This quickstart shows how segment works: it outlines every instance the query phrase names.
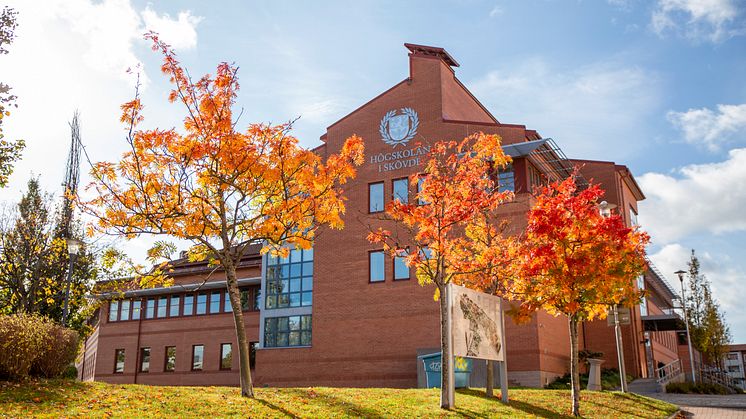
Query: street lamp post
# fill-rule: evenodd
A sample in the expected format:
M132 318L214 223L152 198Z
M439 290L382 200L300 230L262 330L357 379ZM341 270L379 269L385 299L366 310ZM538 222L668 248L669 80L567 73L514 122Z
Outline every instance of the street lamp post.
M69 255L69 264L65 289L64 304L62 318L62 325L67 327L69 299L69 295L72 278L72 273L75 259L81 247L81 242L72 238L65 238Z
M618 309L618 305L613 305L614 327L616 345L616 349L618 361L618 366L620 374L620 386L622 393L627 392L626 371L623 354L623 344L619 319ZM611 214L611 210L618 206L615 204L610 204L606 201L601 201L598 206L601 217L608 218Z
M676 275L678 275L681 285L682 297L682 309L684 314L684 318L686 325L686 330L691 372L692 378L692 382L696 384L696 378L694 361L691 341L689 324L688 319L685 301L685 292L683 283L684 279L683 275L687 272L680 270L675 272Z

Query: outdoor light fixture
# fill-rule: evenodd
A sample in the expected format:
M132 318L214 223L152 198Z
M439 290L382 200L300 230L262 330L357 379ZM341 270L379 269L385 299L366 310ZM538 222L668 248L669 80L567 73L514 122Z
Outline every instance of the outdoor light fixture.
M692 347L689 328L688 318L687 314L686 305L684 286L684 274L687 272L680 270L675 272L679 279L681 284L682 298L682 310L683 310L686 327L687 340L689 353L691 373L692 377L692 382L696 384L696 377L695 370Z
M72 279L72 273L74 264L74 260L82 247L81 241L73 238L65 238L66 243L69 256L69 262L68 271L65 289L64 304L62 318L62 322L63 326L67 326L69 299L70 286Z
M623 349L623 344L619 319L618 304L613 305L614 326L615 332L616 348L618 360L618 366L620 373L620 387L622 392L627 392L626 374L626 370L624 362ZM606 201L603 201L598 204L600 215L605 218L611 217L611 210L618 206L615 204L610 204Z

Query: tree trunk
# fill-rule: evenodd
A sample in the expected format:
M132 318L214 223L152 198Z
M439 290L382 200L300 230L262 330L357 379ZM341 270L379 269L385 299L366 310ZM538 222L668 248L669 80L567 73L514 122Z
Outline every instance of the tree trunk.
M493 397L494 389L494 366L492 360L487 360L486 363L487 372L486 373L486 397Z
M573 416L580 416L579 409L580 387L579 365L578 358L578 330L577 326L578 324L576 316L569 316L569 328L571 348L571 358L570 362L571 382L572 412Z
M225 266L228 291L231 303L238 345L240 376L241 395L245 397L253 398L254 396L250 366L250 349L245 327L240 297L240 292L238 287L235 266Z
M491 360L487 360L487 383L485 393L486 397L493 397L495 390L495 364Z
M447 323L448 309L448 303L446 293L446 286L439 287L440 292L440 296L439 300L440 304L441 342L441 409L451 409L452 407L448 395L448 390L452 384L450 380L449 362L446 361L452 357L452 351L449 344L449 332Z

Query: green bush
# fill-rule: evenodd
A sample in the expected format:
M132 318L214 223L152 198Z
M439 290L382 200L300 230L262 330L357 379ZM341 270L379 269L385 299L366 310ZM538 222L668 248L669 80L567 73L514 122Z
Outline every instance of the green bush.
M699 394L713 394L722 395L729 394L728 389L720 385L715 384L701 383L694 384L687 382L683 382L681 383L669 383L666 387L666 392L669 393L692 394L692 393Z
M601 370L601 384L603 390L613 390L619 388L620 384L620 376L617 370L612 368L607 368ZM568 373L563 376L557 378L552 382L546 385L545 388L550 389L570 389L570 374ZM581 390L587 388L588 374L585 374L580 374L580 386ZM631 381L633 377L627 376L627 382Z
M36 315L16 314L16 315L0 315L0 376L13 380L23 379L31 374L52 377L56 376L63 372L74 358L78 349L78 336L77 332L61 327L50 320Z

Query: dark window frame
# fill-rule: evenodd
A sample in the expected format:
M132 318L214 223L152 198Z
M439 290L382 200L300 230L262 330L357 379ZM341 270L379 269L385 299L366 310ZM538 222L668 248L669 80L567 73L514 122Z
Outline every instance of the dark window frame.
M368 283L370 284L385 283L386 281L385 267L386 263L385 264L386 252L382 249L375 250L368 250ZM383 256L383 262L382 266L383 270L382 275L382 280L372 281L372 271L373 273L372 265L373 261L372 260L372 254L380 252Z
M141 299L133 299L131 304L130 317L130 321L138 321L142 320L143 312L143 300ZM137 318L134 317L135 309L135 304L137 304Z
M114 363L113 374L123 374L125 369L126 363L126 352L125 348L116 348L115 351ZM123 354L122 355L122 369L121 371L117 371L119 353Z
M368 214L376 214L384 212L385 210L386 201L385 196L386 196L385 189L385 181L379 181L368 183ZM372 204L371 195L371 188L375 185L381 184L382 190L381 196L382 202L381 201L382 206L381 209L376 211L371 211L371 202Z
M151 347L141 347L139 353L139 360L138 371L141 373L148 373L150 370L150 363L152 356L152 351ZM144 368L145 351L148 351L147 356L148 362L147 369Z
M205 292L200 292L195 294L194 313L195 316L198 316L209 315L209 306L208 308L209 302L209 293ZM205 298L204 309L204 313L199 313L199 296L204 294Z
M192 358L191 367L191 371L203 371L204 369L204 364L205 358L204 354L205 352L205 348L204 344L195 344L193 345L192 346L192 351L191 360ZM195 368L195 350L198 346L202 348L201 359L201 367L199 368Z
M232 356L233 354L233 350L232 343L221 343L220 345L219 360L219 370L222 371L228 371L232 370L233 362ZM223 365L223 349L226 345L230 346L231 350L231 366L227 368L226 369Z
M171 373L175 372L176 368L176 360L177 356L176 350L176 346L165 346L164 353L164 361L163 372L167 373ZM168 369L169 362L169 358L168 351L169 353L169 348L173 348L174 352L174 356L173 369Z
M223 292L221 291L210 291L209 294L208 305L207 310L207 314L219 314L223 312L222 310ZM213 296L218 294L217 304L217 308L213 312Z
M393 281L405 281L411 279L411 273L412 269L408 266L407 267L405 263L405 267L407 270L407 276L405 277L397 277L396 274L396 263L397 259L403 259L403 257L397 256L393 256L395 257L391 258L392 262L392 277Z
M166 317L181 317L182 310L181 305L182 307L181 301L182 303L183 295L181 294L173 294L168 297L167 312L168 316ZM177 308L177 312L174 316L172 313L173 309L173 300L174 298L178 298Z
M407 198L405 202L399 201L403 204L408 204L410 200L410 190L409 177L402 177L396 178L391 180L391 184L392 188L391 192L392 202L398 199L396 195L396 182L404 181L406 188L407 194L406 198Z
M121 305L119 300L110 300L109 302L107 322L110 323L114 322L118 322L120 317L120 307ZM116 305L116 307L114 319L112 319L112 305Z
M181 316L186 316L190 317L195 315L196 309L196 295L193 293L184 293L183 296L182 301ZM190 306L191 306L191 313L187 314L186 309L186 301L187 297L191 297L192 298Z

